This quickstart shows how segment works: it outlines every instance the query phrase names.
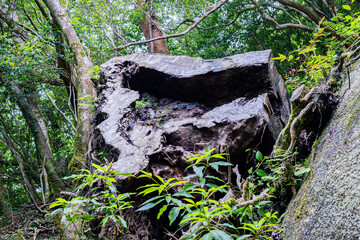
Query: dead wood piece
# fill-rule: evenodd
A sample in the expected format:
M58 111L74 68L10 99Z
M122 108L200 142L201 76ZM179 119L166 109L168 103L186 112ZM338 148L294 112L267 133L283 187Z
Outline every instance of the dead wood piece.
M240 207L249 206L247 205L252 205L263 200L268 197L269 197L269 194L265 193L262 193L262 194L255 198L251 200L243 202L239 202L239 203L235 205L240 208Z
M305 119L306 117L306 115L310 114L310 112L313 108L315 104L315 100L311 102L307 104L307 105L292 122L291 124L290 131L290 135L291 141L287 150L289 152L293 152L296 143L299 135L301 131L301 121Z

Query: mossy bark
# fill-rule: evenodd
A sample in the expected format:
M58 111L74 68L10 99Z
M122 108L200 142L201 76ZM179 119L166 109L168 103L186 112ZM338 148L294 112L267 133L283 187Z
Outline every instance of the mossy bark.
M32 133L34 137L35 142L38 161L39 165L45 162L45 168L49 177L49 183L51 187L51 190L54 195L59 195L57 194L66 187L60 176L57 170L57 167L49 144L49 140L47 136L46 129L42 128L36 115L27 99L25 98L20 90L14 82L10 82L11 86L10 90L16 97L18 105Z
M321 132L326 122L326 118L328 118L332 111L333 99L333 94L329 93L327 86L320 86L310 90L304 85L295 90L290 100L291 102L291 114L288 123L279 136L273 150L271 156L276 157L281 156L282 160L282 173L277 182L275 190L273 194L283 201L289 201L291 197L296 195L296 192L294 184L294 174L295 168L294 164L295 160L295 154L296 148L300 134L303 130L309 132L314 132L316 136Z
M74 155L69 165L71 170L74 171L78 169L84 168L83 164L87 165L87 153L89 152L90 138L92 131L92 124L94 112L94 102L96 95L94 85L91 79L92 75L90 71L94 68L91 60L87 55L71 23L70 19L66 13L66 9L62 6L59 0L45 0L44 2L50 11L51 15L55 20L57 24L60 28L70 46L75 58L77 66L76 70L78 78L74 79L77 93L77 110L78 124L75 138Z
M278 138L274 147L275 152L278 150L287 150L291 143L291 135L290 133L291 129L291 125L296 117L298 116L301 111L306 105L301 99L306 96L307 93L309 93L309 89L304 85L302 85L302 86L295 90L290 100L291 113L287 124L280 134Z

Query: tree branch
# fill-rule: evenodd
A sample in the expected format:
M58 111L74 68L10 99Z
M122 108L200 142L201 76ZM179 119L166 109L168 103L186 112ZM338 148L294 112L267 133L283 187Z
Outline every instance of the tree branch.
M143 41L134 42L115 48L115 50L121 50L130 46L142 44L152 42L158 40L165 39L174 38L186 35L188 33L196 27L201 22L211 14L217 10L230 0L220 0L220 1L212 6L209 11L208 11L194 22L194 23L185 30L183 32L170 35L166 35L159 37Z
M73 130L76 131L76 129L72 122L71 121L65 114L65 113L61 111L59 107L57 106L55 102L47 92L45 90L45 93L48 98L54 107L64 118L70 125Z
M315 24L318 24L321 19L321 16L320 16L312 9L303 5L303 4L296 2L292 0L276 0L276 1L285 6L287 6L296 9L301 12L302 12L308 16Z
M313 32L314 29L300 23L300 24L287 23L285 24L280 24L273 18L264 13L264 12L260 7L257 1L256 0L252 0L252 1L260 14L261 18L262 18L267 21L274 25L277 30L282 30L290 28L294 28L304 30L309 32Z

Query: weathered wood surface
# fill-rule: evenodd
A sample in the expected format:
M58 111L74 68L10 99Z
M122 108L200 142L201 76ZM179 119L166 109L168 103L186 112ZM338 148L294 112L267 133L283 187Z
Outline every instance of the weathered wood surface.
M258 52L252 52L214 60L206 60L184 56L171 56L156 54L137 54L114 58L101 66L103 76L98 84L97 129L100 137L97 142L98 150L106 149L114 162L113 167L122 172L136 173L141 170L150 168L154 173L182 177L186 158L192 154L203 152L207 146L216 147L218 151L225 151L225 146L229 148L232 161L243 167L242 171L246 171L245 166L249 164L246 158L245 148L258 148L270 154L274 141L286 122L290 112L286 89L282 79L275 69L271 50ZM136 108L136 104L142 97L147 99L142 101L146 106Z

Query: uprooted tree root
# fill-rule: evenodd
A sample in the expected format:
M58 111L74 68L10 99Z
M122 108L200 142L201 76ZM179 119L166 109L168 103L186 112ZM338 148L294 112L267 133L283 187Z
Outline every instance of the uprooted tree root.
M300 135L304 131L318 137L321 133L330 117L339 99L333 94L328 86L324 84L309 90L304 84L295 90L290 100L291 106L291 114L287 124L280 134L274 147L271 157L275 158L280 155L282 156L282 163L281 163L283 171L278 182L277 183L275 192L273 194L283 200L284 200L290 191L294 196L296 192L293 185L294 171L294 162L295 156L294 152L299 144Z

